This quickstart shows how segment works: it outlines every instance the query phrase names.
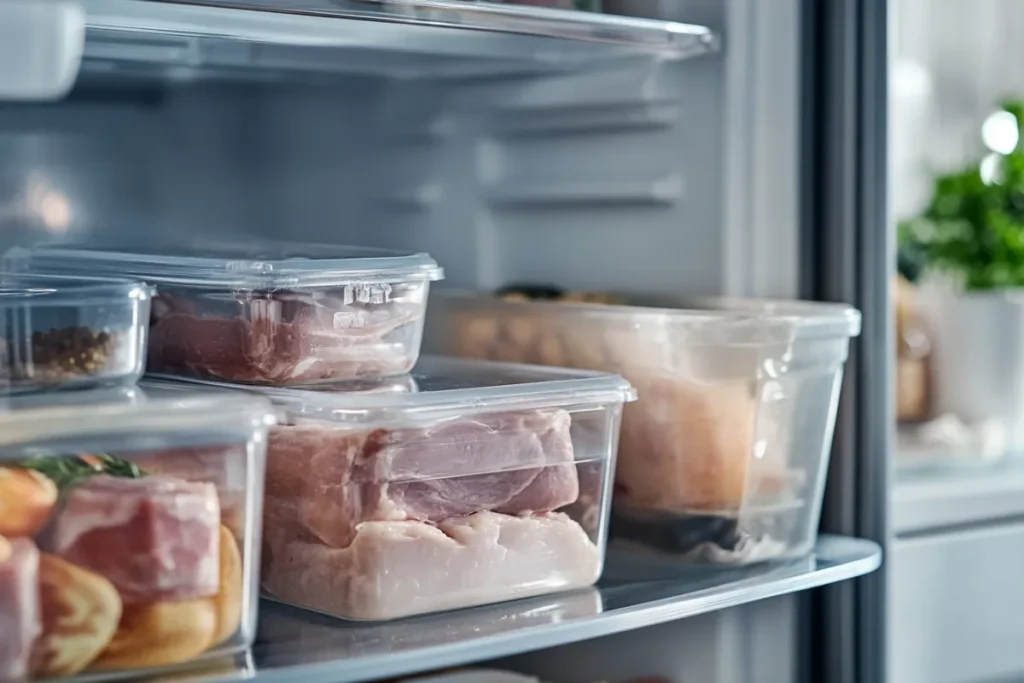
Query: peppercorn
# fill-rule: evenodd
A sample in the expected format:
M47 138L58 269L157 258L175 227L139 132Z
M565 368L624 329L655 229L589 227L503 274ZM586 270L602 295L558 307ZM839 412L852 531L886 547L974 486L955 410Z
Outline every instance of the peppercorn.
M57 382L63 380L98 375L106 369L114 347L115 337L107 331L95 331L87 327L78 326L33 332L31 339L31 351L27 358L15 363L12 373L16 379L29 379L47 382Z

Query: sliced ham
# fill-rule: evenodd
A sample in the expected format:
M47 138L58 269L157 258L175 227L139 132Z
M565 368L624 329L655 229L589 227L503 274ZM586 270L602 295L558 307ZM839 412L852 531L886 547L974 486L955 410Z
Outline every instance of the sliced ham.
M220 511L216 487L211 483L182 481L176 478L157 475L138 479L97 476L73 488L56 522L51 536L52 552L81 567L94 571L111 581L127 604L186 600L214 595L218 592Z
M39 601L39 553L33 541L24 538L8 539L0 536L0 682L17 681L27 677L33 644L41 631L41 615Z
M339 298L293 293L255 293L248 299L230 300L203 293L163 289L155 302L151 323L147 371L255 384L298 384L319 381L398 375L410 371L418 354L418 343L414 343L423 306L390 302L370 307Z
M373 521L440 521L485 510L515 515L550 512L572 503L580 496L568 412L557 410L488 415L456 419L429 427L358 432L321 421L307 421L271 429L268 450L265 526L270 529L276 524L294 524L321 542L342 549L354 540L358 523Z
M350 619L381 620L543 594L591 585L600 575L601 554L578 523L559 513L524 518L483 511L468 517L451 519L436 525L413 521L360 523L353 542L345 549L331 548L282 525L264 535L263 586L268 595L282 601Z

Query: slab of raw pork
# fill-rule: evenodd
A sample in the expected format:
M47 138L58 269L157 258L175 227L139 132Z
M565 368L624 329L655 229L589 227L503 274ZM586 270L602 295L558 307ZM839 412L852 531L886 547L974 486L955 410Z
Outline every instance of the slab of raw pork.
M41 616L39 602L39 552L32 540L26 539L6 539L0 535L0 682L19 681L27 676L33 644L41 631Z
M485 415L454 419L426 428L355 432L324 421L307 421L270 430L265 503L265 527L293 523L324 543L341 549L355 538L357 524L367 521L438 521L486 510L515 515L554 511L575 501L580 494L570 430L570 416L566 411L554 410Z
M396 375L410 371L418 353L418 342L413 346L415 316L411 307L395 303L378 306L373 316L335 297L315 297L311 294L280 293L257 295L235 302L235 310L222 310L223 295L211 303L212 294L205 292L192 296L176 290L173 295L162 292L153 305L147 371L257 384L292 384ZM336 316L362 314L359 325L338 325ZM409 334L400 329L409 326Z
M56 522L51 539L52 551L72 563L100 574L113 583L127 604L169 600L185 600L217 594L219 584L219 554L220 508L215 485L202 482L186 482L176 478L156 475L138 479L103 476L94 477L74 488Z
M415 521L362 523L350 547L335 549L280 527L265 535L262 573L265 592L279 600L332 615L353 619L382 620L537 595L592 585L601 571L601 553L577 522L560 513L522 517L483 512L464 518L451 519L435 525Z

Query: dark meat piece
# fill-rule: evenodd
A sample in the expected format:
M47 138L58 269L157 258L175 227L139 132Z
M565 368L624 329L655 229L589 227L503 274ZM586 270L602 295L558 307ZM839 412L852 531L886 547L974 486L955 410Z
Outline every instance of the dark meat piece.
M398 375L410 370L418 355L418 337L414 331L421 306L388 302L373 306L349 303L342 298L291 293L255 294L226 303L210 295L190 297L183 292L162 293L154 300L147 368L149 372L258 384L292 384Z

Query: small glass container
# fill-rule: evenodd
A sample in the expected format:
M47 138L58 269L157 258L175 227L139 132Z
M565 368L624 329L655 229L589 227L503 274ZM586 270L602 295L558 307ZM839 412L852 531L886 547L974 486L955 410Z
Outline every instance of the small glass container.
M88 277L78 277L0 272L0 393L17 393L107 385L133 385L143 374L151 292L149 287L136 281Z

